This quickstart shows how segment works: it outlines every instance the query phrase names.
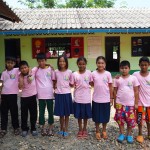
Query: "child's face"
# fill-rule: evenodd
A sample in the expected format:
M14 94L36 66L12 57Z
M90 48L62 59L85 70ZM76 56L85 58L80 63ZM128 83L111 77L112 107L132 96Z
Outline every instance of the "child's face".
M60 68L64 69L65 67L66 69L66 63L64 58L62 56L59 60L59 64Z
M29 67L26 65L22 65L20 68L20 70L21 74L26 75L28 75L29 71Z
M46 60L44 59L38 59L37 61L40 68L45 68L46 62Z
M79 71L85 71L86 67L86 62L82 60L80 61L79 61L77 65L78 65Z
M6 60L6 65L8 70L12 70L14 67L16 63L14 61L8 60L7 62Z
M123 76L127 76L129 74L130 68L127 66L121 66L120 69L120 71Z
M141 69L142 72L147 72L150 65L148 62L144 61L142 61L139 65Z
M104 60L103 59L99 59L96 64L99 71L101 71L105 70L106 64Z

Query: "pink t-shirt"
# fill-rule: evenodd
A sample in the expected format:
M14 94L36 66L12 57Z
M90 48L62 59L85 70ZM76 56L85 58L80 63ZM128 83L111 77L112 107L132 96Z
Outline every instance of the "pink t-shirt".
M55 89L55 93L60 94L64 94L71 93L70 83L72 83L72 71L67 69L67 70L63 72L58 70L55 70L55 79L57 82L56 83L56 87L58 88Z
M31 76L30 77L26 76L24 76L24 86L22 90L21 97L29 97L37 94L36 85L35 78L35 74L37 70L37 67L36 67L34 68L33 68L30 74ZM31 83L28 83L28 77L30 81L31 79Z
M38 69L36 73L36 81L37 91L37 95L38 99L52 99L54 98L53 91L53 80L52 82L54 75L54 71L50 68L52 67L47 67L49 68L41 69L43 68L38 68Z
M145 77L141 76L140 72L136 72L132 75L136 76L140 84L139 89L139 101L138 105L141 106L150 107L150 74L149 72L148 76Z
M1 79L3 82L3 86L1 94L18 94L19 90L18 85L19 69L18 68L14 68L10 71L8 71L6 70L2 72Z
M139 86L139 83L136 77L131 75L127 78L123 78L121 77L118 79L114 79L114 87L117 87L118 88L116 98L116 103L121 104L125 106L134 106L135 102L134 89L134 87Z
M110 72L106 71L102 73L100 73L96 70L97 71L92 72L92 77L94 84L94 90L93 97L93 101L99 103L105 103L110 102L110 95L109 84L112 83L112 78Z
M92 82L92 76L91 71L87 70L84 72L86 73L80 74L78 71L73 73L73 80L72 84L75 84L75 88L74 95L75 102L79 103L83 103L83 104L87 103L91 103L91 91L89 83Z

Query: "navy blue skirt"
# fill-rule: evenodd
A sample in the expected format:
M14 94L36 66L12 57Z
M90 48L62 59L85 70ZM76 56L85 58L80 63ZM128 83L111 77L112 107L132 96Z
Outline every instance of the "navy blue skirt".
M110 102L106 103L97 103L93 101L92 102L92 118L95 123L108 123L110 119L110 109L111 105L110 107Z
M74 102L74 117L78 119L87 119L92 118L92 112L91 103L85 104L78 103Z
M70 114L73 114L73 105L71 93L67 93L69 94L55 94L55 104L54 111L54 115L63 117L64 116L70 116Z

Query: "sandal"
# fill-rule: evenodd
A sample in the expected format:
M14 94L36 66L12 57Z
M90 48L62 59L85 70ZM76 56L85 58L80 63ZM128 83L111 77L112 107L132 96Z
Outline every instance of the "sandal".
M0 138L3 138L6 134L7 133L6 130L1 130L0 133Z
M79 131L77 135L77 138L82 138L82 131Z
M96 138L97 140L101 140L101 137L99 132L96 132Z
M144 141L144 139L142 135L140 135L136 137L136 141L140 143L143 143Z
M68 138L69 134L68 132L63 132L63 134L64 138Z
M82 138L87 138L88 136L88 132L87 131L83 131L82 136L84 137Z
M18 128L14 130L14 133L16 136L20 134L20 132L19 128Z
M58 131L57 134L58 137L62 137L64 133L62 132L64 131Z
M108 139L107 133L106 132L102 132L102 138L104 139Z
M52 129L48 129L47 134L47 136L54 136L53 131Z
M45 128L44 127L41 131L41 135L43 136L47 136L47 129Z

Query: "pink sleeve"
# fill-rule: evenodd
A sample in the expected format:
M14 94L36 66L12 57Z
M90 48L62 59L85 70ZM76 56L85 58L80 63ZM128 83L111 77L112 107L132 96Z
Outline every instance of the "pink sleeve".
M38 67L33 67L35 68L31 68L33 69L31 70L33 74L37 74L36 73L38 69Z
M135 87L140 85L137 78L134 76L132 77L134 77L133 86Z
M118 87L117 80L119 79L114 79L114 82L113 87Z
M73 73L71 71L70 75L70 79L69 77L70 83L71 85L74 81Z
M108 83L112 83L112 77L110 73L108 75Z
M1 78L2 82L4 79L4 73L2 73Z

